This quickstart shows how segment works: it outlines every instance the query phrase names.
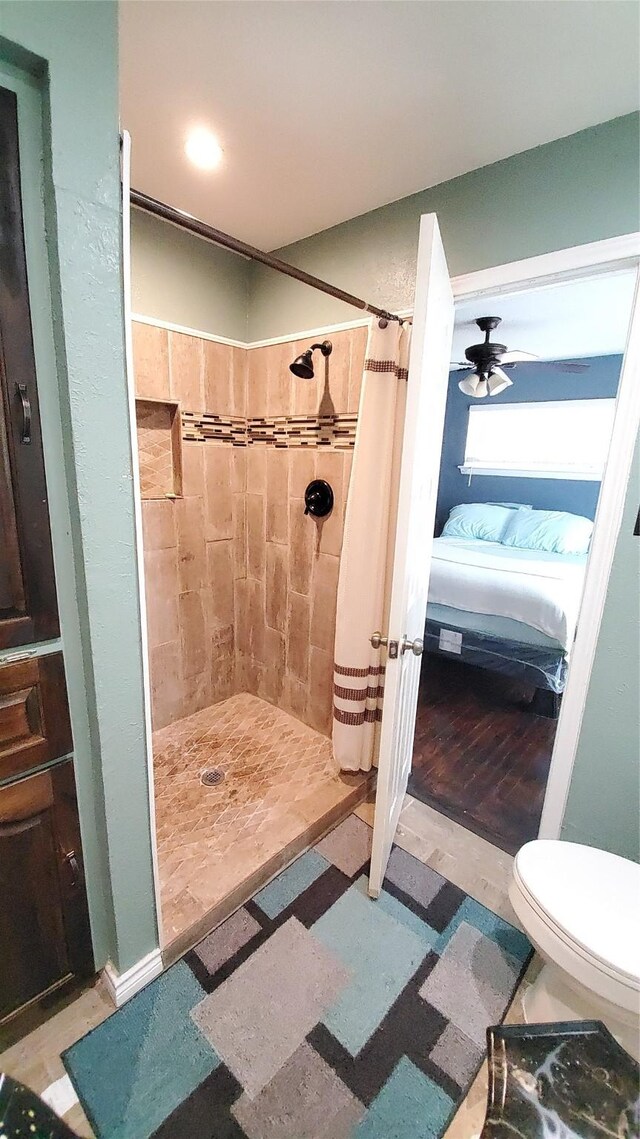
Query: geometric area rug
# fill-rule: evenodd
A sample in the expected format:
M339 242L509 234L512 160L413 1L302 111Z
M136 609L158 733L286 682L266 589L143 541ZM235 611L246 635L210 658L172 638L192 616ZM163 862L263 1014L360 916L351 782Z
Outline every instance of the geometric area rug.
M62 1059L98 1139L362 1139L439 1139L462 1101L486 1053L486 1028L501 1021L532 951L526 936L409 854L394 846L381 896L373 902L366 892L371 829L353 814L206 937L200 944L65 1053Z

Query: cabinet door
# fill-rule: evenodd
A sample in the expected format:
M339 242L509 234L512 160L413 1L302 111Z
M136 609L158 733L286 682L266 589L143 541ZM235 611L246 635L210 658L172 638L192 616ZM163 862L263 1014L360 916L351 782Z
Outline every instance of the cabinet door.
M0 87L0 300L0 649L57 636L59 630L34 356L32 338L23 231L17 122L17 107L15 94Z
M72 767L70 761L57 768L29 777L0 790L0 1021L76 972L92 972L92 967L86 899L83 876Z

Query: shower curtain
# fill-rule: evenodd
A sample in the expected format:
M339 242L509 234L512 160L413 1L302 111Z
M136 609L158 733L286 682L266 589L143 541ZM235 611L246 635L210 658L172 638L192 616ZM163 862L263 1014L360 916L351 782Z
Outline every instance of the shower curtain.
M369 329L352 472L348 494L338 588L334 665L333 748L335 759L343 771L368 771L377 763L377 749L384 688L384 649L373 649L369 640L375 631L386 633L392 566L409 354L410 325L391 322L382 330L374 319Z

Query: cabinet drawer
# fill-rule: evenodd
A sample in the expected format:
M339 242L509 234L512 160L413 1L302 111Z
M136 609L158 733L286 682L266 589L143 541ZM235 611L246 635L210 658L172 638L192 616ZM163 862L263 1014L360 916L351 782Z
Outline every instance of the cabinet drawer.
M48 656L0 665L0 780L21 774L37 766L69 753L72 749L72 743L63 660L61 652Z

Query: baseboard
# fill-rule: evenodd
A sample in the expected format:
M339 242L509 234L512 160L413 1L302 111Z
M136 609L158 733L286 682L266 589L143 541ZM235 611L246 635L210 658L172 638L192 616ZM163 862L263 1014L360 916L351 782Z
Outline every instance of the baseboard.
M102 973L102 977L109 995L116 1007L119 1008L163 971L163 964L160 949L156 948L123 973L119 974L112 962L108 961Z

